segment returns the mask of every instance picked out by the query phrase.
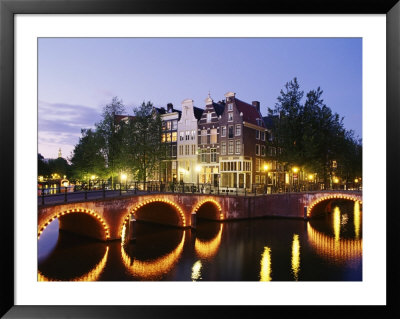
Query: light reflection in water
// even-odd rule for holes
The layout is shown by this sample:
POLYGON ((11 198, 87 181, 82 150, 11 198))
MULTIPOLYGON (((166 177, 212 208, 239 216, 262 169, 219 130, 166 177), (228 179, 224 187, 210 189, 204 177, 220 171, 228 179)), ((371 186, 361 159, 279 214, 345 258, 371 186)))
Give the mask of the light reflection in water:
POLYGON ((192 268, 192 273, 191 277, 192 281, 196 281, 200 279, 201 279, 201 272, 202 264, 200 260, 196 261, 192 268))
POLYGON ((356 201, 354 204, 354 222, 355 238, 358 239, 359 239, 360 235, 361 217, 360 205, 359 201, 356 201))
POLYGON ((355 240, 351 239, 342 239, 339 241, 314 229, 308 221, 307 226, 307 230, 308 240, 311 245, 316 251, 319 255, 332 262, 339 262, 343 263, 352 260, 360 259, 362 256, 362 239, 355 240))
MULTIPOLYGON (((109 248, 107 245, 106 251, 103 257, 99 263, 91 270, 85 274, 81 276, 70 279, 68 280, 71 281, 98 281, 99 278, 104 269, 105 265, 106 265, 108 257, 109 248)), ((59 280, 47 277, 44 275, 39 271, 38 272, 38 281, 59 281, 59 280)))
POLYGON ((296 282, 298 279, 298 275, 300 268, 300 245, 299 238, 298 234, 294 234, 292 244, 292 256, 291 261, 292 265, 292 269, 296 282))
POLYGON ((181 241, 175 249, 171 252, 154 260, 144 261, 139 260, 131 257, 125 252, 124 246, 125 245, 121 244, 121 256, 123 263, 128 270, 133 276, 142 278, 148 280, 155 279, 161 275, 169 272, 178 260, 182 252, 185 240, 186 233, 184 230, 181 241))
POLYGON ((218 234, 211 240, 209 241, 203 241, 197 238, 196 237, 195 244, 195 250, 197 255, 201 258, 210 258, 214 256, 217 252, 220 246, 221 242, 222 232, 223 228, 223 224, 221 222, 220 227, 218 234))
POLYGON ((261 263, 260 261, 261 266, 260 277, 260 281, 270 281, 272 280, 271 275, 271 249, 268 247, 264 247, 264 251, 261 257, 261 263))
POLYGON ((335 205, 333 215, 334 213, 333 220, 333 225, 334 231, 335 241, 339 241, 340 237, 340 233, 341 219, 340 215, 341 213, 339 207, 336 206, 335 205))

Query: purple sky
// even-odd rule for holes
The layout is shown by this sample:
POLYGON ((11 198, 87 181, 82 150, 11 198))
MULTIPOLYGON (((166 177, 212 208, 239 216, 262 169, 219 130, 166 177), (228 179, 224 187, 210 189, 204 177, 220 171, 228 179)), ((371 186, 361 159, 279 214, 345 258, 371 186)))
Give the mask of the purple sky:
POLYGON ((150 101, 157 106, 164 106, 171 101, 178 110, 182 101, 187 98, 193 99, 196 106, 204 108, 204 101, 210 91, 212 98, 217 101, 223 99, 226 92, 233 91, 239 99, 249 102, 256 100, 260 101, 262 114, 267 116, 267 107, 273 107, 285 83, 297 77, 301 88, 305 93, 320 86, 324 92, 323 97, 327 106, 344 118, 345 128, 354 130, 356 136, 362 137, 362 38, 40 38, 38 52, 39 91, 38 96, 38 151, 46 158, 56 158, 60 147, 64 158, 68 158, 79 140, 81 128, 90 128, 98 121, 103 107, 114 96, 121 98, 127 107, 127 113, 132 115, 132 106, 138 106, 143 101, 150 101))

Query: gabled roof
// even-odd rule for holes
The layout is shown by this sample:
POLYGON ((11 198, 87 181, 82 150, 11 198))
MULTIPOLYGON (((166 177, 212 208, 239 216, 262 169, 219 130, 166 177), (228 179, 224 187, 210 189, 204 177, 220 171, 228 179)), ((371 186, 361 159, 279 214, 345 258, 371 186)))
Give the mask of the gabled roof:
POLYGON ((204 110, 200 108, 194 106, 193 109, 194 115, 197 120, 201 120, 200 119, 202 115, 204 110))
POLYGON ((217 103, 213 102, 213 106, 215 111, 217 115, 218 116, 222 115, 223 111, 224 113, 225 106, 224 102, 221 101, 217 103))
POLYGON ((238 111, 243 114, 243 121, 259 126, 263 126, 264 128, 264 122, 262 121, 262 117, 261 113, 257 110, 255 106, 252 105, 240 100, 236 98, 235 97, 235 101, 238 111), (261 119, 261 123, 257 123, 257 119, 261 119))
POLYGON ((264 117, 263 116, 263 120, 265 124, 265 126, 267 129, 271 129, 273 128, 275 124, 275 120, 279 118, 278 117, 277 115, 269 115, 264 117))

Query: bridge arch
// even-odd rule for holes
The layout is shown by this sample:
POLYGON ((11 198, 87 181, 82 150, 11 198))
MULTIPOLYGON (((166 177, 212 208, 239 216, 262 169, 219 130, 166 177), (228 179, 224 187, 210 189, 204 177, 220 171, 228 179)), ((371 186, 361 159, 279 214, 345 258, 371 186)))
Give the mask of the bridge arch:
MULTIPOLYGON (((184 212, 180 206, 171 200, 163 198, 149 198, 139 203, 131 209, 129 213, 125 217, 120 228, 120 235, 122 235, 124 227, 126 226, 129 221, 131 215, 133 215, 135 219, 140 220, 142 219, 138 215, 141 209, 142 209, 158 203, 164 204, 168 207, 172 208, 175 212, 178 219, 177 223, 173 225, 175 226, 182 227, 186 227, 186 220, 184 212)), ((157 222, 157 220, 150 220, 153 221, 157 222)), ((169 222, 164 224, 170 224, 169 222)))
POLYGON ((362 201, 360 197, 355 195, 347 194, 329 194, 318 198, 312 201, 309 205, 307 209, 307 216, 308 218, 312 217, 312 212, 315 207, 320 204, 327 201, 336 200, 347 200, 355 202, 360 202, 358 203, 362 204, 362 201))
POLYGON ((83 214, 87 216, 90 216, 92 220, 96 221, 102 231, 102 233, 100 236, 102 240, 107 240, 110 238, 110 234, 109 227, 103 218, 96 212, 94 210, 82 208, 76 208, 60 211, 59 211, 43 222, 43 223, 39 225, 38 230, 38 239, 49 224, 56 219, 59 218, 61 222, 63 217, 69 216, 73 216, 79 214, 83 214))
POLYGON ((202 218, 216 220, 223 220, 224 216, 222 212, 222 208, 218 201, 215 200, 211 198, 207 198, 197 202, 195 206, 194 207, 192 214, 196 214, 198 218, 202 218))

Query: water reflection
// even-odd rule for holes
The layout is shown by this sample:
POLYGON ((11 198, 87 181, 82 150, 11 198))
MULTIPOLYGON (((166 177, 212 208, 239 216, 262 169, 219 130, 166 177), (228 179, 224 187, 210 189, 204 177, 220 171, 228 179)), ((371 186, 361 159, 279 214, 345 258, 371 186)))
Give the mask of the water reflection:
MULTIPOLYGON (((121 258, 124 265, 131 275, 135 277, 135 279, 148 280, 159 280, 171 271, 178 261, 182 253, 185 241, 186 231, 174 229, 175 228, 165 228, 159 232, 155 232, 147 236, 140 233, 146 232, 146 228, 152 227, 145 224, 137 224, 137 238, 136 242, 125 245, 121 244, 121 258), (173 243, 176 239, 176 234, 181 234, 181 238, 178 244, 171 250, 171 242, 173 243), (153 248, 151 252, 148 248, 150 243, 153 248)), ((162 226, 154 226, 158 230, 162 229, 162 226)))
POLYGON ((342 239, 339 241, 335 238, 330 237, 330 236, 318 231, 312 227, 309 222, 307 225, 307 230, 308 240, 311 245, 319 255, 332 262, 337 262, 344 263, 353 260, 359 260, 362 255, 362 240, 346 239, 342 239))
POLYGON ((361 218, 361 213, 359 200, 354 203, 354 224, 355 238, 358 239, 360 238, 361 218))
POLYGON ((294 234, 293 236, 292 249, 292 255, 291 262, 292 270, 294 277, 294 278, 297 282, 298 278, 298 274, 300 270, 300 247, 299 236, 298 234, 294 234))
MULTIPOLYGON (((38 281, 98 281, 106 265, 109 251, 109 247, 103 243, 87 238, 61 231, 58 235, 54 249, 47 253, 42 255, 38 265, 38 281)), ((39 247, 42 245, 39 242, 39 247)))
POLYGON ((201 276, 201 272, 202 264, 201 260, 197 260, 199 261, 196 261, 192 268, 192 273, 191 277, 192 281, 196 281, 200 279, 202 279, 201 276))
POLYGON ((339 241, 340 237, 340 227, 341 225, 340 210, 338 206, 335 206, 334 209, 333 214, 333 218, 334 224, 333 222, 334 231, 334 235, 335 241, 339 241))
POLYGON ((207 225, 209 228, 211 223, 219 228, 218 232, 215 237, 209 240, 205 240, 198 237, 196 237, 195 244, 195 249, 196 253, 200 258, 209 259, 213 257, 217 253, 221 243, 222 234, 223 230, 223 223, 218 224, 214 222, 204 223, 199 224, 197 231, 198 236, 204 236, 204 230, 202 225, 207 225))
POLYGON ((260 261, 261 266, 260 277, 260 281, 270 281, 272 280, 271 275, 271 249, 268 247, 264 247, 264 249, 263 253, 261 257, 261 263, 260 261))

